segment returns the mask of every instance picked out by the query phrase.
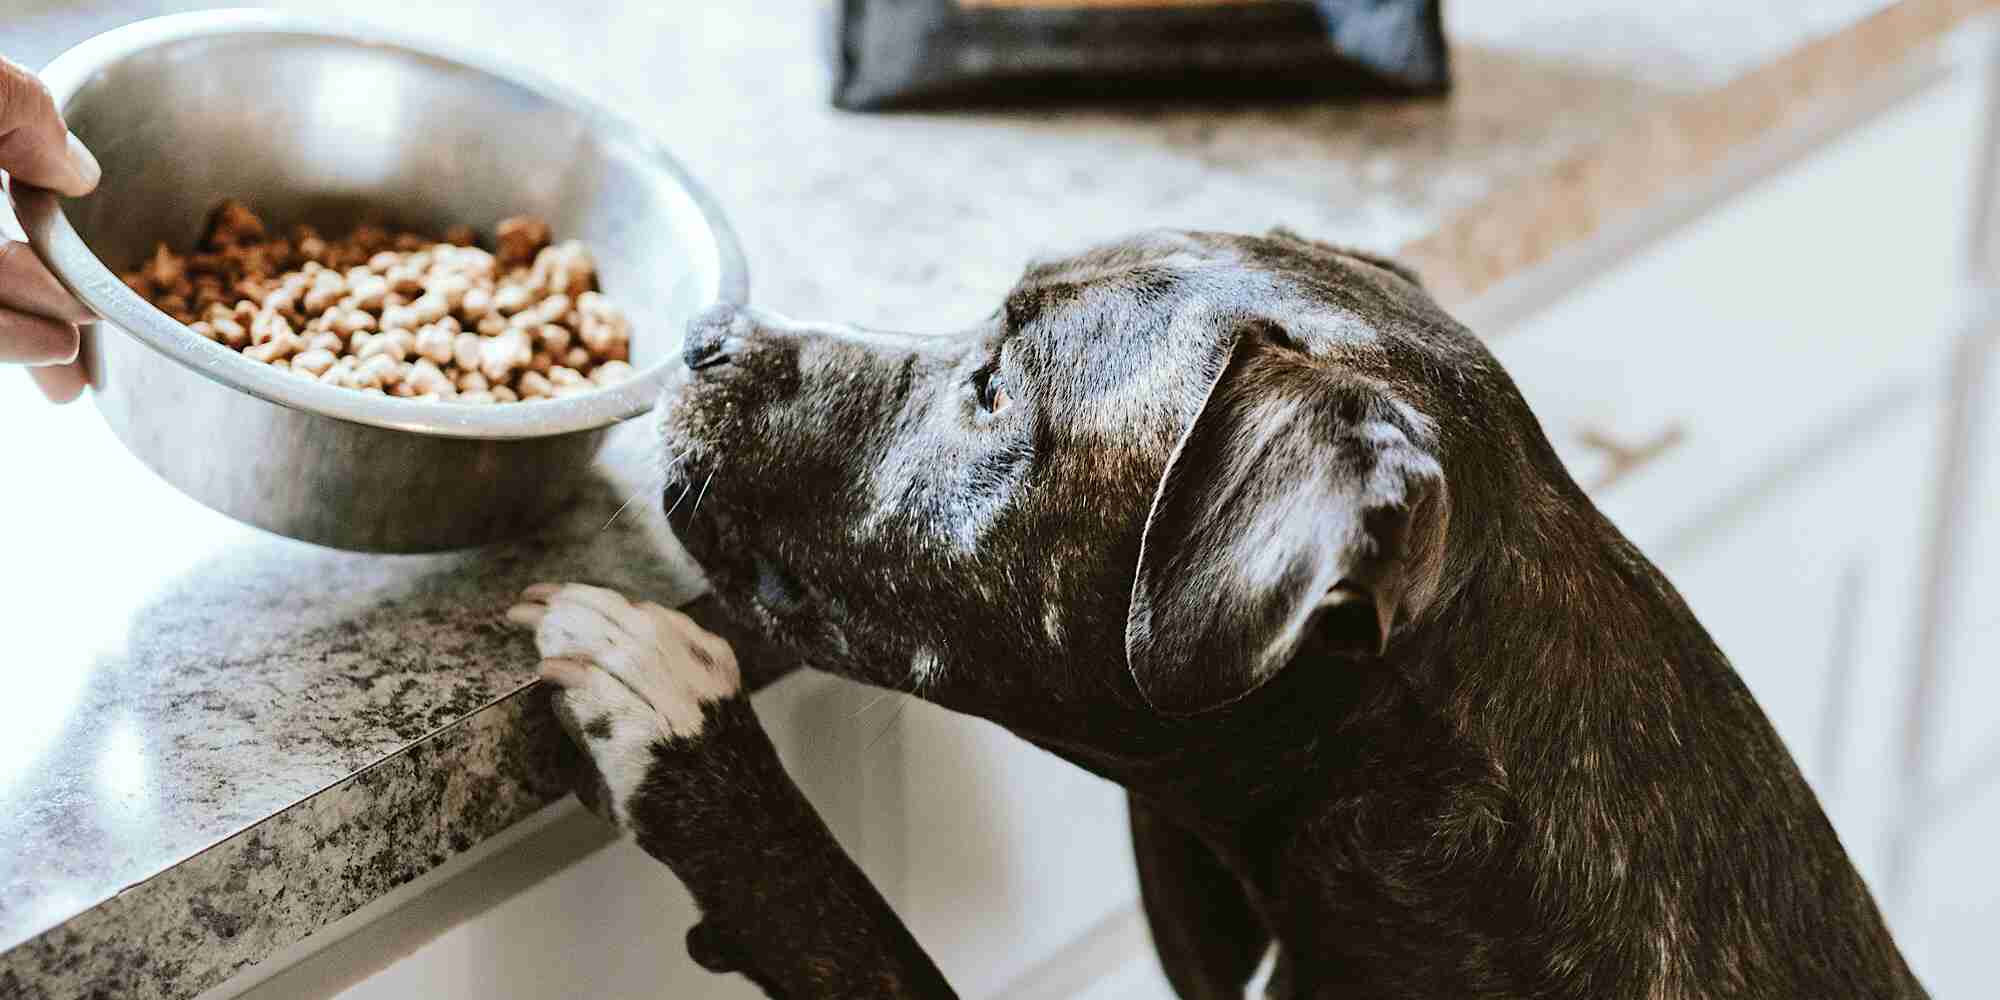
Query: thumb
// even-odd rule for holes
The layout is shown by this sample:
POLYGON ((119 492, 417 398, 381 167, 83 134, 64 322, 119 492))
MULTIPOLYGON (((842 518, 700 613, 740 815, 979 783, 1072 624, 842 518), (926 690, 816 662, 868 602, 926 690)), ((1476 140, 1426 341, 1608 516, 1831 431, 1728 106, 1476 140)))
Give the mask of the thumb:
POLYGON ((95 187, 101 171, 93 155, 75 136, 68 133, 50 95, 39 79, 18 65, 0 57, 0 168, 16 179, 70 196, 85 195, 95 187))

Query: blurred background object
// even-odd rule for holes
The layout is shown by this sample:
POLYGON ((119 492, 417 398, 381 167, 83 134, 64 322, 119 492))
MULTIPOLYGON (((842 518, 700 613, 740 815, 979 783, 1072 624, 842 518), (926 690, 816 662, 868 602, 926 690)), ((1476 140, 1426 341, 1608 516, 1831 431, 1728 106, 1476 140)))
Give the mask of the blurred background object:
POLYGON ((1147 98, 1198 101, 1441 93, 1450 85, 1439 0, 842 0, 837 105, 855 110, 973 103, 1016 104, 1066 100, 1103 101, 1147 98))

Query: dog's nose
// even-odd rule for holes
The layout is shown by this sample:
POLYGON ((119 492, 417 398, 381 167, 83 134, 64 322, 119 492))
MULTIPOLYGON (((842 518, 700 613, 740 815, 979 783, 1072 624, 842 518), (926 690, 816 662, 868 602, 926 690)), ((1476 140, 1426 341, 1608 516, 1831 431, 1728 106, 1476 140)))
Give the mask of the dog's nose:
POLYGON ((740 350, 753 325, 741 307, 722 302, 705 310, 690 321, 685 334, 682 358, 687 367, 697 371, 730 362, 733 353, 740 350))

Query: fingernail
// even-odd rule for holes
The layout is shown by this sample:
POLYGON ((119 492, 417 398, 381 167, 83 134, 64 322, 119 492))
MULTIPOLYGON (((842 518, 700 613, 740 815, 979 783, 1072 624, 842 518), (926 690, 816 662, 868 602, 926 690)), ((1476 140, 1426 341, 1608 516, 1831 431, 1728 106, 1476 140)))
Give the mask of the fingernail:
POLYGON ((79 178, 79 187, 67 193, 72 197, 86 194, 94 189, 101 177, 101 167, 94 156, 74 133, 67 133, 67 152, 69 163, 79 178))

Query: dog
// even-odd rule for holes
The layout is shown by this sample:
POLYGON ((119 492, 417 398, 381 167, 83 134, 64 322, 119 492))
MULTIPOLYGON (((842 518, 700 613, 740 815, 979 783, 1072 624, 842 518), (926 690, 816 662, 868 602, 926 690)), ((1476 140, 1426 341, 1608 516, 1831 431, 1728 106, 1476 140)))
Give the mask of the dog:
POLYGON ((1127 789, 1144 908, 1167 978, 1184 998, 1236 997, 1272 948, 1271 997, 1474 998, 1923 997, 1863 883, 1786 749, 1731 666, 1662 574, 1601 515, 1568 474, 1502 366, 1397 263, 1279 232, 1264 237, 1157 231, 1032 267, 990 318, 955 336, 894 336, 720 306, 694 322, 656 412, 672 496, 705 491, 678 535, 709 576, 716 610, 703 621, 587 585, 537 585, 509 615, 534 632, 560 716, 597 768, 585 796, 684 881, 704 913, 687 946, 704 968, 741 972, 774 996, 950 996, 950 985, 787 778, 746 700, 747 682, 786 658, 984 718, 1127 789))

